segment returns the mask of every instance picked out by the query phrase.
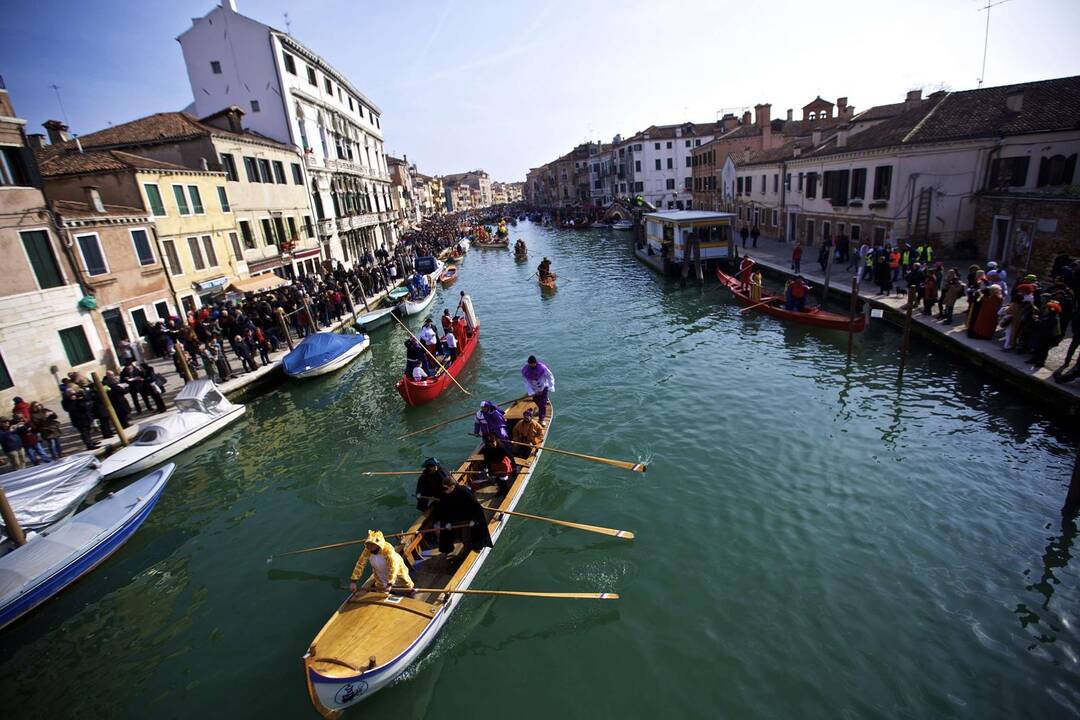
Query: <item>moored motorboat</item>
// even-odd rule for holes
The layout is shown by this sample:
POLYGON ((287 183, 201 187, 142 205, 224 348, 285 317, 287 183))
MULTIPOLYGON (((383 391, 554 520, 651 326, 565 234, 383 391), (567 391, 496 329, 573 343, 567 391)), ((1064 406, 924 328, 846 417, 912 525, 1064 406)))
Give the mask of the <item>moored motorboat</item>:
POLYGON ((439 279, 439 283, 444 287, 448 287, 458 280, 458 268, 455 266, 449 266, 442 274, 439 279))
POLYGON ((390 314, 395 310, 392 306, 374 310, 358 316, 355 324, 361 329, 367 332, 386 324, 391 321, 390 314))
POLYGON ((151 512, 174 470, 174 465, 169 464, 115 492, 110 493, 87 508, 37 533, 28 534, 26 544, 15 548, 0 557, 0 629, 56 594, 103 562, 131 536, 151 512))
MULTIPOLYGON (((370 579, 357 592, 348 597, 315 637, 303 658, 306 682, 313 705, 324 717, 335 718, 345 709, 392 683, 430 646, 464 598, 461 594, 425 593, 410 597, 374 592, 370 579)), ((433 527, 430 509, 414 521, 409 531, 415 533, 400 553, 411 568, 411 576, 417 587, 467 590, 493 548, 465 549, 456 557, 439 552, 436 534, 415 532, 433 527)), ((551 405, 544 439, 525 458, 514 458, 518 465, 505 492, 492 483, 476 489, 476 498, 491 511, 513 511, 519 501, 543 452, 543 444, 553 418, 551 405)), ((493 512, 487 526, 493 545, 497 542, 510 516, 493 512)), ((511 426, 522 419, 525 409, 536 408, 531 400, 518 400, 506 412, 506 420, 511 426)), ((478 448, 459 468, 464 471, 476 471, 484 464, 478 448)))
POLYGON ((238 420, 245 412, 245 406, 229 402, 211 380, 196 380, 186 383, 174 400, 177 410, 140 425, 139 431, 128 446, 119 449, 104 460, 101 465, 102 474, 111 478, 124 477, 150 468, 209 438, 228 425, 238 420))
MULTIPOLYGON (((73 513, 93 489, 101 482, 102 476, 98 459, 90 454, 85 453, 63 457, 56 461, 22 469, 0 476, 0 487, 8 501, 18 525, 25 531, 39 531, 52 525, 73 513)), ((6 540, 8 530, 0 523, 0 543, 6 540)))
POLYGON ((631 231, 633 228, 633 223, 628 220, 619 220, 612 224, 611 227, 612 230, 623 231, 631 231))
POLYGON ((765 296, 756 300, 743 290, 740 280, 724 273, 718 266, 716 272, 719 279, 732 293, 740 304, 749 307, 753 307, 755 311, 781 319, 789 320, 806 325, 846 331, 862 332, 865 328, 866 320, 865 315, 859 314, 854 320, 847 316, 823 310, 819 307, 812 307, 802 311, 788 310, 784 307, 784 298, 780 296, 765 296))
POLYGON ((477 323, 472 334, 466 334, 466 338, 459 348, 458 354, 454 361, 446 365, 446 372, 440 370, 433 375, 422 380, 415 380, 403 375, 398 381, 395 388, 408 405, 415 406, 425 404, 434 400, 450 386, 468 363, 478 343, 480 328, 477 323))
POLYGON ((282 360, 282 368, 287 375, 300 379, 314 377, 335 371, 347 365, 369 346, 370 338, 364 334, 340 334, 329 332, 317 332, 307 336, 291 351, 282 360))
POLYGON ((398 307, 402 309, 399 314, 408 315, 413 315, 421 312, 431 305, 435 298, 436 292, 436 288, 432 284, 427 295, 417 300, 413 300, 407 297, 400 301, 398 307))

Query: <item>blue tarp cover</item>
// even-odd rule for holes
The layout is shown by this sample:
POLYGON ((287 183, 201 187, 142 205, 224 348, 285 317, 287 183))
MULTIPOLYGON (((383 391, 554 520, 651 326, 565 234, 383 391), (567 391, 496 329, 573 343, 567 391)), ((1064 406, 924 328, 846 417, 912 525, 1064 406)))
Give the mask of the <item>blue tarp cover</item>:
POLYGON ((292 351, 285 356, 282 362, 284 370, 288 373, 296 373, 325 364, 333 360, 354 346, 364 342, 366 338, 364 334, 344 335, 327 332, 320 332, 308 336, 292 351))

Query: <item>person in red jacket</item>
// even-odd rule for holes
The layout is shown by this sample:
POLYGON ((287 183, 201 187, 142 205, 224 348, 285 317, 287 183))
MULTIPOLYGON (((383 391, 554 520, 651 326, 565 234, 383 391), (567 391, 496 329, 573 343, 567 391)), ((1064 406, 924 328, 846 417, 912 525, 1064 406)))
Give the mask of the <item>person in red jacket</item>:
POLYGON ((30 405, 20 397, 15 397, 13 400, 13 415, 21 417, 24 422, 30 422, 30 405))
POLYGON ((802 241, 797 241, 792 252, 791 265, 792 270, 797 273, 801 272, 801 260, 803 253, 802 241))

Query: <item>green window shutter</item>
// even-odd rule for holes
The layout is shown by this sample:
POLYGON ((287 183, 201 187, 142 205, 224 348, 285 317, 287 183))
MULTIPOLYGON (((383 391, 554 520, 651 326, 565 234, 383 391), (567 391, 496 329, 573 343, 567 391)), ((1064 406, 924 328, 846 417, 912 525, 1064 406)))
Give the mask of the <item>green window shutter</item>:
POLYGON ((93 361, 93 356, 82 325, 69 328, 60 330, 59 333, 63 347, 70 364, 73 366, 93 361))
POLYGON ((188 189, 191 200, 192 207, 194 214, 203 214, 204 210, 199 190, 197 186, 189 185, 188 189))
POLYGON ((43 290, 63 286, 64 282, 49 240, 48 234, 44 231, 31 231, 20 233, 28 257, 40 288, 43 290))
POLYGON ((157 185, 146 183, 144 186, 149 204, 153 215, 158 217, 166 215, 160 191, 157 185))
POLYGON ((187 215, 191 213, 187 202, 187 198, 185 194, 184 187, 180 185, 173 185, 172 187, 175 199, 177 203, 178 209, 180 215, 187 215))
POLYGON ((223 213, 228 213, 231 211, 225 187, 219 185, 217 188, 221 209, 223 213))

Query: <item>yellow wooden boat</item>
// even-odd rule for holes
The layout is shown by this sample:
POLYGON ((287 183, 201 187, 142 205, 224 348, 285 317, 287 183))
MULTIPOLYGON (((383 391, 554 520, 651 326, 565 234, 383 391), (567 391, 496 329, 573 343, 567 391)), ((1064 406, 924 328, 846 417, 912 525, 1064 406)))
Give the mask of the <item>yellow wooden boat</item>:
MULTIPOLYGON (((313 640, 303 658, 307 688, 314 707, 326 718, 337 718, 345 708, 357 703, 390 684, 412 664, 436 638, 464 596, 459 594, 425 593, 412 597, 373 592, 370 577, 361 589, 346 599, 313 640)), ((469 587, 492 548, 463 552, 456 559, 442 554, 438 550, 437 533, 416 534, 398 550, 412 569, 411 575, 416 587, 463 590, 469 587)), ((518 465, 507 492, 501 493, 493 483, 479 487, 475 496, 486 507, 509 511, 514 510, 544 450, 542 444, 524 458, 515 458, 518 465)), ((509 429, 522 418, 525 410, 537 407, 529 399, 516 402, 505 412, 509 429)), ((488 527, 494 546, 510 517, 491 512, 488 527)), ((458 470, 480 470, 483 464, 479 445, 458 470)), ((410 532, 431 527, 430 511, 425 511, 409 528, 410 532)), ((545 440, 554 412, 549 403, 545 440)))

